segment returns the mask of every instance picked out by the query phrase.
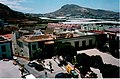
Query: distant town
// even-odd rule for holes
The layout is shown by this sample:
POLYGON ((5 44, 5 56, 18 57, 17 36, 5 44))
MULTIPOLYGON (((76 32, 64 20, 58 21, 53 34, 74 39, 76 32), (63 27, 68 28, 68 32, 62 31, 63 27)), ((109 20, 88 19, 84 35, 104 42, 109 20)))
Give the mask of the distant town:
MULTIPOLYGON (((91 14, 85 16, 86 12, 88 13, 89 9, 88 10, 84 8, 80 9, 78 5, 77 7, 83 12, 84 10, 84 14, 79 15, 78 13, 74 15, 72 14, 65 14, 61 12, 61 14, 56 11, 56 13, 44 14, 38 14, 40 15, 34 14, 25 14, 11 10, 11 9, 3 4, 0 3, 0 57, 0 78, 23 78, 27 79, 46 78, 120 78, 119 74, 120 66, 119 61, 120 61, 119 57, 120 47, 119 48, 120 42, 120 22, 119 15, 117 16, 118 13, 110 12, 112 13, 108 12, 110 16, 106 15, 105 14, 100 16, 96 14, 97 16, 91 14), (114 15, 113 18, 111 15, 114 15)), ((75 6, 76 8, 76 5, 66 5, 61 8, 62 9, 67 7, 65 6, 69 6, 69 9, 67 8, 70 12, 70 6, 75 6)), ((94 13, 96 13, 94 9, 94 13)))

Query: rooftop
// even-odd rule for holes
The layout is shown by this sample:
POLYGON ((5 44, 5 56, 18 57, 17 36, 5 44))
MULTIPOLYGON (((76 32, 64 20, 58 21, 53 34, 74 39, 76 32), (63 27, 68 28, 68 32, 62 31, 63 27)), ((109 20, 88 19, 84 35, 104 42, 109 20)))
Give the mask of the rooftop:
POLYGON ((12 39, 12 34, 8 34, 4 35, 1 35, 8 39, 12 39))
POLYGON ((104 30, 108 32, 120 33, 120 28, 109 28, 107 29, 104 30))
POLYGON ((4 36, 0 36, 0 42, 7 42, 8 41, 4 36))
POLYGON ((24 35, 26 36, 22 36, 19 40, 18 38, 19 41, 31 42, 42 41, 47 41, 55 39, 50 35, 24 35))
POLYGON ((12 39, 12 34, 7 34, 5 35, 0 35, 0 42, 4 42, 8 41, 12 39))
POLYGON ((78 30, 74 30, 76 31, 62 31, 52 34, 36 35, 35 34, 33 35, 25 35, 23 36, 19 39, 17 40, 21 41, 30 42, 43 41, 48 41, 50 42, 46 42, 46 44, 53 43, 55 43, 53 41, 54 39, 65 38, 71 38, 83 36, 90 35, 95 35, 95 33, 87 32, 81 32, 78 30))
POLYGON ((46 27, 47 26, 42 26, 36 25, 38 26, 30 27, 22 27, 18 30, 21 32, 32 32, 34 30, 45 29, 46 27))
POLYGON ((120 22, 114 21, 100 21, 94 22, 90 22, 84 21, 86 22, 76 21, 71 21, 69 22, 61 22, 64 24, 103 24, 107 23, 114 24, 120 24, 120 22))
POLYGON ((98 34, 105 34, 105 32, 100 30, 92 30, 88 31, 90 32, 98 34))
POLYGON ((90 35, 95 35, 95 33, 82 31, 78 29, 73 29, 75 30, 65 30, 67 31, 61 30, 54 33, 57 40, 58 37, 59 38, 71 38, 83 36, 90 35))
POLYGON ((48 27, 52 27, 57 28, 55 27, 64 28, 79 28, 79 25, 78 24, 74 24, 70 23, 70 24, 58 23, 48 23, 48 27))

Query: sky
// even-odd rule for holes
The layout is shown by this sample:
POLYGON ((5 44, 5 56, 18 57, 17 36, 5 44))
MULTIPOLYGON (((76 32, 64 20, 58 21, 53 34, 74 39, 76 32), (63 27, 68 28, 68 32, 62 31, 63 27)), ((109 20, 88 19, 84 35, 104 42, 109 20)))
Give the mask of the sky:
POLYGON ((111 11, 120 12, 120 1, 118 0, 0 0, 0 3, 2 3, 8 6, 12 9, 18 11, 26 13, 46 13, 53 12, 61 8, 63 5, 68 4, 74 4, 84 7, 96 9, 111 10, 111 11))

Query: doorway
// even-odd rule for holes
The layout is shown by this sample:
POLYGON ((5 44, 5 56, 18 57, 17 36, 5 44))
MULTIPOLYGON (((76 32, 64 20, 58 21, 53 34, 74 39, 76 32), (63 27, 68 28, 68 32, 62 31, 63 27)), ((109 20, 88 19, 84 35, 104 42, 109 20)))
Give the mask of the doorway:
POLYGON ((7 58, 7 55, 6 54, 2 54, 2 58, 5 59, 7 58))

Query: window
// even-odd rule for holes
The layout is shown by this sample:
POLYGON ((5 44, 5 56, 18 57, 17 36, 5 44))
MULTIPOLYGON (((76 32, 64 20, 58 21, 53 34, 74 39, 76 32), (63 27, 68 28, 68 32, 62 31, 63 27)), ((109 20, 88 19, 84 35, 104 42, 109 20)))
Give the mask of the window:
POLYGON ((85 31, 87 28, 88 27, 84 27, 85 31))
POLYGON ((6 47, 7 46, 3 45, 1 47, 2 52, 6 52, 6 47))
POLYGON ((82 46, 85 47, 86 45, 86 41, 84 41, 86 40, 82 41, 82 46))
POLYGON ((21 41, 20 43, 19 41, 20 47, 23 47, 23 43, 21 41))
POLYGON ((91 47, 92 43, 92 40, 93 39, 89 40, 89 44, 91 47))
POLYGON ((19 45, 19 41, 17 41, 17 45, 19 45))
POLYGON ((32 49, 35 50, 36 50, 36 45, 32 45, 32 49))
POLYGON ((79 48, 79 41, 75 41, 75 48, 79 48))
POLYGON ((17 41, 17 44, 20 46, 18 47, 23 47, 23 43, 19 41, 17 41))

